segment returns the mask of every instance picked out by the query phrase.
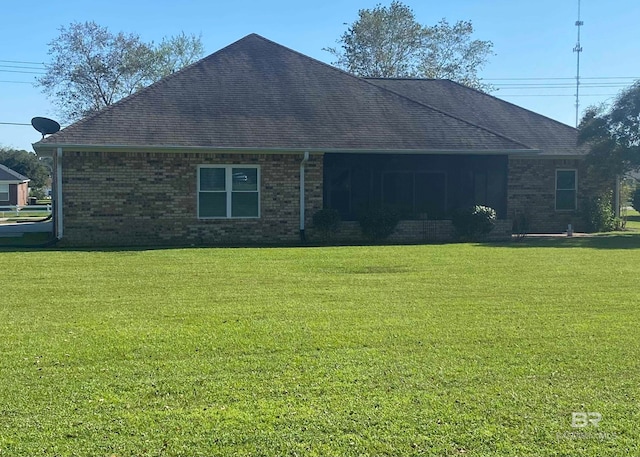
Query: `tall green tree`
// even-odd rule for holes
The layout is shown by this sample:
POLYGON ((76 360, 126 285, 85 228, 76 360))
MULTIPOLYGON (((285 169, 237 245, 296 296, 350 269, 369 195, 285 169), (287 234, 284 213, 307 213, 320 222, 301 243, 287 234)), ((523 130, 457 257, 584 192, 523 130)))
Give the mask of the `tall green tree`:
POLYGON ((425 29, 416 21, 413 11, 408 7, 397 1, 393 1, 388 8, 379 5, 372 9, 362 9, 358 11, 359 18, 349 26, 337 42, 341 47, 324 48, 337 58, 333 64, 359 76, 370 77, 389 77, 412 76, 417 75, 420 62, 420 52, 425 40, 425 29))
POLYGON ((603 105, 588 108, 579 125, 579 143, 589 145, 588 159, 592 170, 607 178, 622 176, 632 171, 640 171, 640 81, 636 81, 633 85, 621 92, 609 108, 603 105))
POLYGON ((478 73, 488 61, 489 56, 493 55, 493 43, 488 41, 473 39, 473 24, 469 21, 459 21, 452 25, 448 23, 445 18, 434 26, 425 28, 426 37, 424 47, 420 54, 421 58, 419 68, 420 76, 428 78, 453 80, 465 85, 487 91, 492 89, 489 84, 483 83, 478 73))
POLYGON ((178 36, 166 37, 154 48, 155 68, 154 72, 156 78, 165 76, 177 71, 186 66, 200 59, 204 53, 204 49, 200 36, 190 35, 181 32, 178 36))
POLYGON ((10 149, 6 148, 0 148, 0 164, 4 165, 13 170, 30 179, 30 187, 35 188, 40 188, 46 186, 49 180, 50 173, 48 168, 34 153, 23 150, 10 149))
POLYGON ((432 26, 425 26, 417 22, 413 10, 399 1, 395 0, 387 7, 378 5, 372 9, 361 9, 358 13, 358 19, 352 23, 337 41, 338 47, 324 48, 336 58, 333 64, 347 71, 363 77, 404 77, 447 78, 484 91, 492 90, 491 86, 483 82, 478 74, 493 53, 492 41, 473 39, 473 24, 469 21, 459 21, 452 25, 445 19, 432 26))
POLYGON ((71 122, 108 106, 186 65, 198 60, 204 52, 200 37, 183 34, 163 39, 159 45, 143 42, 137 34, 113 33, 107 28, 91 21, 82 23, 78 22, 71 23, 68 27, 61 27, 59 36, 49 43, 50 63, 46 64, 46 74, 37 80, 44 93, 49 96, 58 109, 63 121, 71 122))

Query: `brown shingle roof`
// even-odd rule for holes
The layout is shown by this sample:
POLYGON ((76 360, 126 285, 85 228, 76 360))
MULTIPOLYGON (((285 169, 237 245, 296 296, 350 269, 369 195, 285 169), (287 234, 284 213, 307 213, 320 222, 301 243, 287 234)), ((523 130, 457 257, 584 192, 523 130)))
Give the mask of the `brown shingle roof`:
POLYGON ((60 145, 117 146, 173 146, 177 147, 323 149, 335 150, 498 151, 532 149, 528 145, 434 109, 279 45, 257 35, 252 34, 131 96, 50 136, 34 145, 36 149, 60 145))
POLYGON ((57 145, 178 147, 281 149, 461 151, 486 151, 541 150, 544 154, 559 155, 581 153, 576 149, 577 130, 571 127, 486 94, 447 80, 403 79, 361 79, 253 34, 252 34, 139 92, 34 144, 35 148, 57 145))
POLYGON ((556 155, 585 153, 577 150, 577 129, 487 94, 448 80, 439 80, 391 78, 372 78, 368 81, 442 111, 493 131, 536 149, 543 150, 545 155, 556 155))

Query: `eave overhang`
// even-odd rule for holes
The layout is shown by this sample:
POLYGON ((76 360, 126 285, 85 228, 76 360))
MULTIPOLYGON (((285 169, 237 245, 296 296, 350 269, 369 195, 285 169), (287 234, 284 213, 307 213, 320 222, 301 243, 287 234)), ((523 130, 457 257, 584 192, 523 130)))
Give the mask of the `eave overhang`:
POLYGON ((460 155, 500 155, 537 156, 544 151, 533 149, 489 149, 485 150, 481 149, 388 149, 338 148, 300 147, 270 147, 266 148, 250 147, 230 147, 159 145, 100 145, 49 143, 45 144, 33 143, 33 148, 40 157, 51 157, 57 149, 61 148, 65 151, 88 152, 130 152, 163 153, 214 153, 237 154, 300 154, 306 152, 313 154, 337 154, 341 153, 358 154, 392 154, 397 155, 401 154, 460 155))

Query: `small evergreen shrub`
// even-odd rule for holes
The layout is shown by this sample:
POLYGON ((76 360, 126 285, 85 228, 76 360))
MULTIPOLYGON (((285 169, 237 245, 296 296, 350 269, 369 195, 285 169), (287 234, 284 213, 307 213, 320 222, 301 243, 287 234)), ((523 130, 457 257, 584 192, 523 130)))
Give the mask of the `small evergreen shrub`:
POLYGON ((458 210, 452 215, 452 222, 459 237, 465 239, 478 239, 483 237, 490 233, 494 226, 497 218, 495 210, 489 207, 480 205, 458 210))
POLYGON ((389 237, 395 229, 400 219, 398 214, 395 210, 388 208, 377 208, 366 211, 359 219, 359 223, 364 237, 373 241, 382 241, 389 237))
POLYGON ((330 239, 338 230, 341 219, 339 212, 336 209, 326 208, 316 212, 313 216, 312 220, 313 222, 313 226, 318 229, 325 241, 330 239))
POLYGON ((611 231, 616 228, 616 222, 613 209, 611 192, 607 192, 585 200, 583 208, 583 214, 586 224, 585 228, 587 232, 602 232, 611 231))

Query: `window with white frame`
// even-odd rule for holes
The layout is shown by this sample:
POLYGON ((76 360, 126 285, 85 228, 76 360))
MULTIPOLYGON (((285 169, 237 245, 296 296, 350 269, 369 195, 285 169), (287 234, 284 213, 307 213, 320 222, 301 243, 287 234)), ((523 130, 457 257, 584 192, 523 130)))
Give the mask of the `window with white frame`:
POLYGON ((4 202, 9 201, 9 184, 4 184, 0 183, 0 202, 4 202))
POLYGON ((258 166, 231 165, 199 165, 198 170, 198 218, 202 219, 223 218, 258 218, 260 214, 260 170, 258 166))
POLYGON ((558 169, 556 172, 556 183, 555 204, 556 210, 560 210, 567 211, 576 210, 577 194, 577 170, 564 170, 558 169))

